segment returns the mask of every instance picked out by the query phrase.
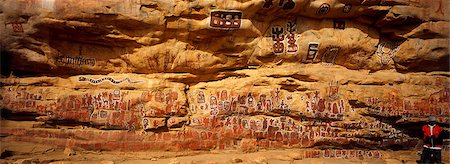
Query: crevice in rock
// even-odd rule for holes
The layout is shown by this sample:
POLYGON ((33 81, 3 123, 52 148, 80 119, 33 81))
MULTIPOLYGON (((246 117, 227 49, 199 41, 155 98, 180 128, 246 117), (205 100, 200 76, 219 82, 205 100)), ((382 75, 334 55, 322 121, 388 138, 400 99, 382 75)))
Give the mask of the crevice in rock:
POLYGON ((161 133, 165 132, 169 132, 169 128, 166 126, 162 126, 164 127, 159 127, 155 129, 147 129, 144 131, 148 132, 161 133))
POLYGON ((132 87, 121 87, 120 90, 138 90, 138 88, 132 87))
POLYGON ((168 128, 172 129, 176 128, 180 128, 184 126, 188 121, 182 121, 176 124, 172 125, 169 127, 168 128))
MULTIPOLYGON (((432 60, 412 60, 400 61, 396 62, 396 68, 397 72, 402 73, 423 72, 444 71, 448 71, 448 70, 450 66, 450 55, 447 48, 436 48, 435 47, 436 51, 431 51, 434 53, 448 53, 445 55, 440 55, 441 57, 431 61, 432 60)), ((443 75, 446 76, 450 76, 450 75, 443 75)))
MULTIPOLYGON (((190 85, 186 85, 186 86, 183 91, 184 95, 186 96, 184 104, 185 102, 186 106, 186 115, 183 116, 188 118, 187 119, 187 121, 182 125, 189 125, 191 118, 192 113, 191 112, 192 110, 190 109, 191 107, 188 97, 189 95, 188 93, 190 89, 190 85)), ((169 119, 166 119, 166 123, 168 120, 169 119)))
POLYGON ((303 92, 308 90, 309 89, 305 87, 301 87, 301 85, 297 85, 291 84, 293 85, 281 85, 281 89, 286 90, 290 92, 299 92, 297 91, 303 92))
POLYGON ((408 147, 402 144, 391 144, 389 145, 384 147, 384 149, 392 150, 394 151, 403 150, 407 150, 411 148, 412 147, 408 147))
POLYGON ((296 79, 300 81, 311 82, 318 82, 318 80, 314 79, 313 80, 310 76, 306 75, 296 74, 292 74, 294 75, 270 75, 266 77, 280 78, 285 77, 290 77, 296 79))
POLYGON ((2 48, 0 48, 1 49, 0 64, 1 75, 4 76, 8 76, 13 73, 11 72, 13 71, 11 65, 12 64, 10 56, 8 51, 5 50, 2 45, 2 48))
MULTIPOLYGON (((393 124, 393 128, 394 127, 397 129, 401 129, 402 132, 408 134, 409 136, 421 139, 421 138, 423 135, 421 130, 423 125, 427 125, 427 122, 425 121, 419 121, 417 122, 407 122, 397 123, 393 124)), ((450 124, 444 123, 438 123, 436 124, 444 128, 450 128, 450 124)), ((448 139, 448 136, 447 137, 448 139)))
POLYGON ((81 126, 92 127, 96 127, 96 126, 88 122, 81 122, 77 120, 69 119, 55 120, 54 119, 46 121, 46 124, 52 127, 61 126, 67 126, 72 127, 81 126))
POLYGON ((271 85, 270 81, 264 80, 262 81, 258 81, 253 83, 253 86, 270 86, 271 85))
POLYGON ((168 78, 166 79, 172 82, 182 83, 190 86, 195 85, 202 82, 211 82, 218 81, 232 77, 240 78, 244 78, 249 77, 251 76, 242 73, 228 72, 221 72, 223 73, 219 75, 215 74, 211 74, 197 75, 195 77, 179 78, 168 78))
POLYGON ((7 77, 12 74, 17 77, 29 77, 46 76, 53 77, 57 76, 60 77, 65 78, 69 77, 73 75, 92 74, 97 74, 101 75, 101 74, 105 75, 111 72, 109 72, 102 70, 79 69, 75 67, 61 66, 55 68, 47 64, 40 63, 36 62, 22 62, 27 60, 20 57, 21 56, 6 51, 2 51, 1 62, 2 71, 2 75, 7 77))
POLYGON ((152 3, 148 4, 141 4, 141 8, 140 6, 141 9, 143 7, 156 9, 158 6, 158 4, 156 3, 152 3))
MULTIPOLYGON (((40 82, 28 83, 27 82, 26 86, 30 86, 45 87, 49 87, 55 85, 53 84, 48 82, 42 81, 38 81, 40 82)), ((11 84, 9 85, 13 86, 16 84, 11 84)), ((2 84, 1 82, 0 84, 2 84)))
MULTIPOLYGON (((412 38, 427 39, 445 38, 449 38, 448 37, 438 33, 429 31, 428 29, 424 29, 424 30, 418 32, 414 34, 409 36, 408 38, 412 38)), ((434 49, 433 50, 434 52, 434 49)))
POLYGON ((31 112, 14 112, 8 109, 2 108, 4 109, 0 109, 0 113, 1 119, 17 121, 37 121, 36 117, 43 116, 45 116, 37 113, 31 112))
POLYGON ((367 116, 372 117, 379 121, 387 124, 394 125, 398 120, 402 118, 402 116, 383 116, 371 113, 367 113, 369 114, 363 114, 363 116, 367 116))
POLYGON ((356 100, 348 100, 349 104, 352 108, 362 108, 371 107, 366 104, 366 103, 356 100))
POLYGON ((0 157, 0 159, 6 159, 6 158, 14 156, 14 155, 13 151, 6 150, 2 150, 0 157))

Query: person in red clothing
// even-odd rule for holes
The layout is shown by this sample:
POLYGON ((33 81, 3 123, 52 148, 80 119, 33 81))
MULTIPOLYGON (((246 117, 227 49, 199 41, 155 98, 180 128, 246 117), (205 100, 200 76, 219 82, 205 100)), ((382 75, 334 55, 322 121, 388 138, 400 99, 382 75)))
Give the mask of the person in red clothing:
POLYGON ((444 135, 443 137, 444 132, 442 128, 438 125, 436 123, 436 119, 434 116, 430 116, 428 120, 428 124, 423 126, 422 128, 423 134, 423 149, 420 162, 421 164, 426 163, 426 164, 431 163, 435 163, 441 164, 441 151, 443 147, 443 141, 444 135))

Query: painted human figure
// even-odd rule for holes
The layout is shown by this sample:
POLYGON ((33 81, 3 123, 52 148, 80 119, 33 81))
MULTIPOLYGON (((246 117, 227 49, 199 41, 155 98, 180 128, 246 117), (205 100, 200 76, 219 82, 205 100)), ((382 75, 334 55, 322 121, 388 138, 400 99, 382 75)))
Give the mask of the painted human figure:
POLYGON ((235 113, 236 111, 237 113, 238 107, 238 101, 236 97, 232 97, 231 104, 231 111, 235 113))
POLYGON ((269 99, 267 99, 265 103, 265 106, 266 112, 271 112, 272 110, 272 101, 269 99))
POLYGON ((438 14, 444 15, 442 1, 443 3, 443 0, 439 0, 439 4, 438 9, 434 12, 436 13, 440 13, 438 14))
POLYGON ((257 103, 257 110, 260 112, 264 112, 265 108, 265 105, 266 95, 262 94, 259 96, 259 99, 257 103))
POLYGON ((254 101, 254 98, 250 92, 248 96, 247 97, 247 101, 248 99, 247 103, 247 107, 252 108, 253 108, 255 104, 254 103, 255 99, 254 101))
POLYGON ((155 99, 157 102, 164 103, 164 95, 161 91, 157 91, 155 94, 155 99))
POLYGON ((240 107, 241 106, 246 106, 247 100, 245 95, 243 96, 239 95, 238 99, 240 107))
POLYGON ((257 102, 256 111, 261 112, 263 111, 263 105, 261 101, 259 101, 257 102))
POLYGON ((222 90, 220 94, 220 100, 223 101, 228 100, 228 95, 226 90, 222 90))
POLYGON ((229 101, 225 101, 223 102, 223 106, 222 110, 226 111, 227 112, 231 111, 231 105, 229 101))
POLYGON ((217 107, 217 100, 215 96, 210 96, 210 105, 211 109, 216 109, 217 107))
POLYGON ((198 95, 197 96, 197 102, 200 103, 205 103, 205 96, 203 92, 204 91, 199 91, 198 95))

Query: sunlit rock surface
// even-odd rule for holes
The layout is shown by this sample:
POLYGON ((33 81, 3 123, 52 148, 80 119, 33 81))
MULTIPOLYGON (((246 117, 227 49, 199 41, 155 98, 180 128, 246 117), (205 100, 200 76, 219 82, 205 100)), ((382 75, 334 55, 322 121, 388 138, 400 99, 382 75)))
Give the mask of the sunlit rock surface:
POLYGON ((385 150, 411 150, 418 144, 421 126, 429 115, 435 115, 442 126, 448 127, 450 114, 449 59, 449 0, 253 0, 193 1, 171 0, 113 0, 103 1, 79 0, 2 0, 0 20, 4 25, 0 30, 2 56, 1 61, 2 71, 0 103, 2 109, 1 142, 22 141, 91 150, 191 150, 238 149, 251 152, 263 148, 297 148, 338 149, 339 153, 319 150, 306 153, 305 157, 370 158, 382 158, 385 150))

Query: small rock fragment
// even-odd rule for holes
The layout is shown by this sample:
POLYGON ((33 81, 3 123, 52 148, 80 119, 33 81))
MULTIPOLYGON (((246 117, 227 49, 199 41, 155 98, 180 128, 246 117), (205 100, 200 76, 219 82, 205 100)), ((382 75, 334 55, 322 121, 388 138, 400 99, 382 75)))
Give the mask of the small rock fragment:
POLYGON ((76 153, 73 149, 69 148, 65 148, 64 153, 64 155, 68 156, 72 156, 77 154, 76 153))
POLYGON ((239 158, 233 158, 232 161, 234 163, 239 163, 243 162, 243 160, 239 158))

